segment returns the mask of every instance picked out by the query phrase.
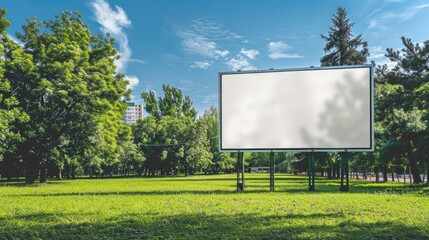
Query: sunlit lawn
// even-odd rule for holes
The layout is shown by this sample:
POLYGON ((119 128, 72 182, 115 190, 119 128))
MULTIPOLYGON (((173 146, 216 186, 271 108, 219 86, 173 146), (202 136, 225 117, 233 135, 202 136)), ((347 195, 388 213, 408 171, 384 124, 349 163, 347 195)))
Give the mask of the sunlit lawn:
POLYGON ((99 179, 87 179, 52 181, 45 185, 27 186, 21 182, 13 183, 0 182, 0 239, 429 239, 429 187, 413 187, 399 183, 377 183, 351 180, 350 193, 339 193, 339 180, 316 179, 316 192, 307 192, 307 181, 306 176, 276 175, 276 192, 269 192, 269 174, 246 174, 246 192, 235 192, 235 175, 228 175, 177 177, 99 179))

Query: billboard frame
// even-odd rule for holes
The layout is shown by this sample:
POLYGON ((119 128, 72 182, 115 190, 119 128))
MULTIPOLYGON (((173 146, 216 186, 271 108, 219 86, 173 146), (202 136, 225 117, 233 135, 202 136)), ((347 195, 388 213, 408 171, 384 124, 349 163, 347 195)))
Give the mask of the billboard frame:
POLYGON ((218 75, 219 109, 219 152, 235 152, 239 151, 250 152, 319 152, 370 152, 374 151, 374 66, 371 64, 367 64, 365 65, 350 65, 340 66, 318 67, 297 68, 281 69, 258 70, 242 71, 219 72, 218 75), (262 73, 285 72, 310 71, 317 70, 324 70, 347 69, 353 69, 356 68, 369 68, 370 74, 369 85, 370 89, 370 146, 367 148, 238 148, 240 149, 223 148, 222 143, 222 76, 225 75, 246 74, 255 73, 255 74, 262 73))

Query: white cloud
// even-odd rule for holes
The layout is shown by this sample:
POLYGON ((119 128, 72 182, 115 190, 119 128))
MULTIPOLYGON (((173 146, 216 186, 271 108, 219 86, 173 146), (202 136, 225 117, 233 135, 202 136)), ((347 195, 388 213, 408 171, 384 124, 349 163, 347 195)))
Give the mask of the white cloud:
POLYGON ((125 76, 125 80, 126 78, 129 82, 128 87, 127 85, 127 89, 133 89, 139 84, 139 80, 138 77, 134 76, 125 76))
POLYGON ((378 25, 376 20, 370 20, 370 23, 368 27, 369 29, 376 28, 378 25))
POLYGON ((214 100, 218 98, 218 95, 216 94, 210 94, 205 96, 204 97, 204 98, 202 102, 204 103, 208 103, 213 101, 214 100))
POLYGON ((368 59, 372 59, 372 60, 376 59, 387 58, 385 57, 386 49, 381 46, 377 46, 369 48, 370 56, 369 55, 368 59))
POLYGON ((242 48, 240 52, 242 54, 248 58, 251 59, 255 59, 258 54, 259 56, 259 51, 254 49, 251 49, 247 50, 243 48, 242 48))
POLYGON ((241 48, 240 52, 234 57, 225 61, 225 64, 229 66, 233 71, 240 70, 252 70, 256 69, 255 67, 251 65, 250 60, 255 60, 257 55, 259 55, 259 51, 255 49, 251 49, 247 50, 243 48, 241 48))
POLYGON ((275 53, 271 53, 270 52, 269 57, 275 60, 277 59, 288 58, 302 58, 304 57, 298 54, 293 54, 281 53, 273 52, 275 53))
POLYGON ((240 55, 237 56, 237 57, 227 60, 226 63, 233 71, 242 70, 252 70, 256 68, 254 67, 250 64, 249 59, 246 58, 240 55))
POLYGON ((268 47, 269 57, 275 60, 277 59, 288 58, 302 58, 305 57, 295 53, 286 53, 285 51, 292 48, 292 47, 285 43, 281 41, 277 41, 279 42, 270 42, 268 45, 268 47))
POLYGON ((117 71, 125 71, 127 63, 130 59, 132 52, 129 46, 128 42, 128 38, 125 32, 124 33, 124 28, 131 27, 131 22, 128 18, 124 10, 120 7, 116 5, 113 10, 106 1, 102 0, 95 0, 91 5, 97 21, 101 26, 101 31, 111 33, 116 40, 119 46, 119 53, 122 57, 120 59, 115 61, 117 67, 117 71))
POLYGON ((130 58, 129 61, 129 62, 133 62, 142 64, 146 64, 147 62, 145 60, 139 59, 130 58))
POLYGON ((227 56, 230 52, 226 50, 219 50, 216 42, 211 41, 206 37, 200 36, 200 34, 196 32, 188 31, 182 31, 177 34, 182 38, 182 45, 187 52, 205 57, 216 59, 227 56))
POLYGON ((289 46, 289 45, 281 41, 277 41, 279 42, 270 42, 268 46, 269 48, 269 52, 282 52, 292 47, 289 46))
POLYGON ((422 10, 429 7, 429 3, 425 3, 427 4, 419 4, 406 9, 405 11, 397 15, 403 20, 401 21, 403 21, 407 20, 413 17, 422 10))
MULTIPOLYGON (((384 7, 388 6, 388 4, 385 4, 381 7, 372 12, 367 18, 371 18, 369 22, 368 29, 377 29, 375 28, 383 29, 387 29, 388 23, 390 20, 396 21, 403 22, 413 18, 416 15, 423 10, 429 8, 429 3, 421 3, 406 7, 401 7, 399 11, 394 11, 382 12, 384 7)), ((402 1, 396 1, 387 1, 384 3, 395 2, 401 4, 404 2, 402 1)))
POLYGON ((181 44, 185 52, 198 57, 201 59, 194 61, 190 67, 195 68, 207 69, 213 65, 215 61, 220 61, 224 62, 229 60, 230 51, 221 47, 218 43, 226 41, 234 41, 239 40, 240 42, 244 41, 242 36, 226 30, 218 23, 208 19, 201 18, 191 22, 187 27, 176 30, 176 34, 181 40, 181 44))
POLYGON ((212 65, 208 62, 201 61, 197 61, 192 65, 190 66, 193 68, 209 69, 207 68, 209 67, 212 65))

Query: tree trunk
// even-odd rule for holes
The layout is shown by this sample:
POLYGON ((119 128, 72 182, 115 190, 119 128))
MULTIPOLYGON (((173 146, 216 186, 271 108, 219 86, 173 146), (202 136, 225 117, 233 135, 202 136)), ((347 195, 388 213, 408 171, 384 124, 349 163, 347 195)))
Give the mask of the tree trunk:
MULTIPOLYGON (((410 165, 409 165, 411 173, 413 178, 413 182, 416 183, 420 183, 422 182, 420 174, 415 157, 415 155, 413 151, 413 144, 411 140, 408 147, 408 153, 409 161, 410 165)), ((410 178, 410 182, 411 184, 411 180, 410 178)))
POLYGON ((23 157, 23 161, 26 162, 26 183, 29 184, 34 184, 35 181, 38 176, 39 170, 38 163, 35 157, 31 157, 30 154, 26 154, 21 157, 23 157))
POLYGON ((379 172, 378 168, 375 168, 375 172, 374 170, 376 178, 376 182, 379 182, 379 172))
POLYGON ((395 173, 393 165, 392 168, 392 177, 391 178, 393 183, 395 181, 394 177, 395 173))
POLYGON ((428 162, 426 170, 426 183, 429 184, 429 159, 428 162))
POLYGON ((47 169, 45 165, 46 164, 42 164, 40 170, 40 177, 39 182, 42 183, 46 183, 47 181, 47 169))
POLYGON ((57 177, 59 180, 62 179, 62 169, 60 168, 58 168, 57 177))
POLYGON ((339 179, 340 177, 340 163, 338 163, 340 162, 336 163, 336 178, 339 179))
POLYGON ((388 181, 387 172, 387 166, 384 166, 383 171, 383 182, 387 182, 388 181))

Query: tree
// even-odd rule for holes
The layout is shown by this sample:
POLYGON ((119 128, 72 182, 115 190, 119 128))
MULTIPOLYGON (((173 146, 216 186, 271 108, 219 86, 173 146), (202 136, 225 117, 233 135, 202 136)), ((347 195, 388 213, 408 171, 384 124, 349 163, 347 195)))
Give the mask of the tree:
POLYGON ((133 140, 130 126, 123 124, 120 129, 118 136, 118 140, 120 148, 120 154, 119 158, 120 164, 121 169, 124 176, 129 175, 131 171, 136 172, 140 177, 142 174, 143 163, 145 159, 142 153, 138 151, 137 147, 133 140))
MULTIPOLYGON (((62 147, 67 148, 69 143, 74 145, 85 144, 97 131, 100 126, 100 117, 105 115, 112 111, 123 112, 126 107, 121 98, 130 96, 126 89, 127 81, 124 80, 124 75, 117 72, 113 61, 119 57, 113 46, 114 40, 108 35, 92 35, 88 27, 81 19, 81 15, 77 12, 73 13, 66 11, 53 20, 40 22, 34 18, 28 20, 27 25, 23 26, 23 32, 16 35, 24 44, 24 53, 31 55, 31 61, 25 69, 25 73, 32 77, 22 78, 13 73, 9 74, 12 90, 17 93, 17 98, 22 105, 21 109, 29 114, 31 121, 27 124, 20 124, 18 128, 20 133, 25 137, 25 141, 18 146, 18 152, 26 165, 26 183, 33 183, 37 177, 40 169, 41 182, 46 180, 46 165, 48 161, 45 153, 51 153, 53 149, 62 147), (59 141, 63 136, 67 140, 65 146, 59 141)), ((121 118, 120 114, 110 114, 108 117, 121 118)), ((80 155, 71 155, 73 160, 80 155)))
POLYGON ((9 179, 13 177, 18 177, 20 164, 15 153, 18 143, 22 141, 22 136, 16 128, 16 124, 23 124, 29 121, 29 116, 25 112, 20 110, 20 101, 15 97, 14 92, 11 86, 10 77, 11 73, 15 74, 15 77, 20 78, 26 67, 31 67, 31 56, 23 52, 19 45, 10 39, 7 34, 6 31, 10 23, 5 17, 7 12, 3 7, 0 10, 0 169, 0 175, 9 179))
POLYGON ((193 108, 191 99, 187 96, 184 97, 180 89, 167 85, 163 85, 164 96, 156 97, 153 91, 144 92, 141 95, 145 102, 145 110, 151 115, 142 121, 138 122, 133 129, 135 141, 140 143, 140 147, 146 158, 145 166, 151 175, 158 171, 162 174, 172 174, 179 171, 187 175, 192 173, 197 170, 203 170, 207 171, 211 164, 212 154, 209 149, 209 142, 207 139, 207 126, 205 122, 200 119, 196 119, 197 111, 193 108))
MULTIPOLYGON (((325 55, 320 60, 322 66, 331 66, 354 65, 365 64, 369 55, 368 46, 367 42, 362 39, 362 33, 355 37, 353 36, 352 29, 355 23, 351 23, 347 15, 346 8, 338 7, 331 20, 333 24, 329 27, 328 36, 321 34, 321 38, 326 42, 324 49, 325 55)), ((331 166, 327 169, 328 177, 339 177, 340 167, 338 156, 334 153, 329 153, 328 156, 321 157, 320 159, 324 161, 321 165, 326 169, 326 165, 331 166)), ((336 131, 335 128, 330 121, 325 121, 322 123, 332 131, 336 131)), ((345 93, 342 97, 346 98, 348 97, 345 93)), ((340 107, 334 105, 331 107, 340 107)))
POLYGON ((204 120, 207 126, 207 136, 209 143, 209 147, 210 151, 213 156, 212 164, 210 168, 212 172, 217 174, 221 171, 225 171, 230 170, 235 168, 236 160, 235 158, 232 158, 230 153, 223 152, 219 152, 219 122, 217 108, 211 105, 210 109, 205 111, 203 116, 201 120, 204 120))
POLYGON ((163 84, 163 90, 164 96, 157 99, 154 92, 150 90, 141 94, 141 96, 145 102, 145 110, 151 115, 159 119, 167 116, 174 117, 185 116, 195 120, 197 112, 192 106, 192 100, 187 96, 183 97, 182 91, 178 88, 163 84))
POLYGON ((379 120, 384 122, 381 132, 384 133, 385 144, 384 148, 391 149, 392 155, 398 160, 405 155, 408 159, 409 166, 415 183, 421 182, 419 165, 423 165, 423 162, 418 161, 419 156, 422 159, 426 158, 426 164, 429 164, 429 159, 427 159, 427 142, 429 118, 428 110, 429 88, 429 67, 427 63, 429 62, 429 41, 426 41, 422 44, 415 44, 409 39, 402 37, 402 41, 404 48, 400 50, 394 50, 388 47, 386 56, 397 65, 392 69, 388 71, 387 66, 379 66, 378 69, 380 77, 379 85, 376 89, 383 95, 382 102, 382 111, 378 114, 379 120))
POLYGON ((327 42, 324 48, 325 55, 320 60, 322 66, 333 66, 352 65, 365 64, 369 53, 367 46, 367 42, 362 40, 362 33, 355 37, 353 36, 352 29, 355 23, 351 23, 347 16, 347 12, 343 7, 338 7, 332 18, 332 26, 330 26, 327 36, 321 34, 321 38, 327 42))

